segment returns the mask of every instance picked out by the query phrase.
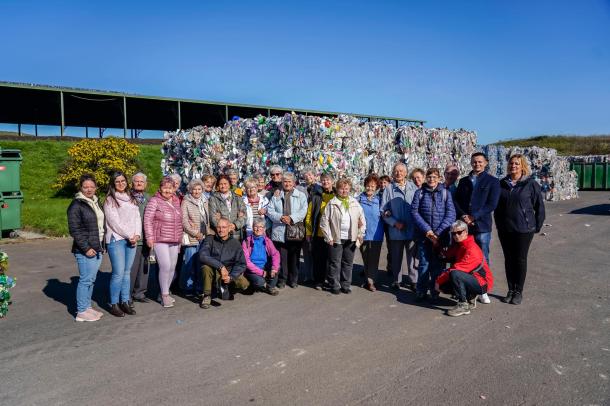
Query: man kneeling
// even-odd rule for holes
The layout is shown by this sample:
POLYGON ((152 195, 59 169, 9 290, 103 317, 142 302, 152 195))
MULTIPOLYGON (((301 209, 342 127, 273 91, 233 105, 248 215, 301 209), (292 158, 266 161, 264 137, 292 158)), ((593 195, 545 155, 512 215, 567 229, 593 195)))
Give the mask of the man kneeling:
MULTIPOLYGON (((200 307, 206 309, 210 307, 211 303, 212 283, 220 281, 220 287, 223 292, 228 292, 229 285, 236 290, 246 290, 249 285, 249 281, 243 275, 246 269, 246 262, 242 248, 238 240, 229 236, 231 223, 227 218, 222 218, 217 222, 216 231, 216 235, 206 237, 199 251, 199 259, 202 266, 203 291, 204 295, 200 307)), ((227 297, 223 295, 222 299, 230 299, 232 295, 228 294, 227 297)))
POLYGON ((448 316, 459 316, 470 313, 470 310, 476 308, 476 296, 492 291, 493 285, 493 276, 484 257, 481 249, 475 241, 473 236, 468 234, 468 226, 463 222, 459 220, 451 224, 451 234, 453 243, 443 255, 452 263, 451 267, 440 275, 435 284, 435 289, 440 292, 451 293, 457 296, 458 302, 456 306, 448 311, 448 316))
POLYGON ((256 219, 253 223, 253 233, 245 239, 242 245, 245 257, 247 268, 245 276, 255 289, 269 294, 276 297, 280 290, 276 287, 278 279, 278 271, 280 264, 280 254, 273 244, 272 240, 265 235, 265 219, 256 219))

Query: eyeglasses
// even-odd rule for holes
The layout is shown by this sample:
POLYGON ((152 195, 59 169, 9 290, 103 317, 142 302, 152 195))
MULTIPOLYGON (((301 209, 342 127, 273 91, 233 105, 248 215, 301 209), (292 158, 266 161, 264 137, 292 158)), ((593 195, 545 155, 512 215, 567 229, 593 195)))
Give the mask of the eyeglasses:
POLYGON ((280 176, 283 174, 281 173, 271 173, 271 176, 280 176))
POLYGON ((451 234, 452 236, 459 235, 465 232, 467 230, 459 230, 461 231, 457 231, 451 232, 451 234))

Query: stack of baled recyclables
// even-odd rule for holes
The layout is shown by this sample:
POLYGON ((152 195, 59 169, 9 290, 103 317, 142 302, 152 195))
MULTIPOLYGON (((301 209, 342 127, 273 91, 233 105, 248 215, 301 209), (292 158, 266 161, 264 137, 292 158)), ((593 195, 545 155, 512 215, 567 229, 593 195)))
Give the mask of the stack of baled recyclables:
POLYGON ((20 171, 22 160, 21 151, 12 149, 0 149, 0 229, 2 237, 17 237, 16 230, 21 228, 21 209, 23 202, 23 195, 20 188, 20 171))
POLYGON ((362 121, 352 116, 322 117, 287 114, 280 117, 269 117, 259 116, 253 119, 235 119, 226 123, 223 127, 197 127, 187 130, 166 133, 163 148, 164 158, 161 165, 164 174, 181 174, 184 183, 208 173, 215 174, 221 173, 230 168, 239 170, 242 180, 257 172, 267 174, 271 165, 277 165, 298 175, 309 169, 319 173, 332 173, 335 177, 344 176, 350 178, 354 185, 354 192, 360 191, 367 173, 390 174, 393 164, 399 161, 405 162, 410 169, 436 167, 442 170, 447 163, 456 163, 462 172, 469 171, 470 155, 476 151, 476 132, 463 130, 429 129, 419 126, 403 126, 398 128, 381 122, 362 121))

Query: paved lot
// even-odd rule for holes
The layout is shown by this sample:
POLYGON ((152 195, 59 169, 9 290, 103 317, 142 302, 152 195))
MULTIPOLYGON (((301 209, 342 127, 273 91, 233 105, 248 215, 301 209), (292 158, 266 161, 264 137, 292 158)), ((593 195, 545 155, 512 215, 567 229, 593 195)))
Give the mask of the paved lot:
MULTIPOLYGON (((137 305, 138 315, 117 320, 108 314, 98 323, 75 323, 72 316, 76 269, 68 240, 42 240, 1 246, 10 256, 12 272, 19 279, 9 317, 0 321, 0 405, 84 404, 89 405, 134 404, 231 404, 334 405, 338 404, 461 405, 610 405, 610 202, 608 193, 587 193, 579 200, 548 204, 546 236, 535 236, 523 305, 505 305, 493 297, 491 305, 480 305, 469 316, 450 318, 442 311, 453 304, 448 299, 436 307, 415 305, 412 293, 369 292, 355 287, 354 294, 335 296, 305 287, 283 290, 278 298, 265 295, 242 296, 209 311, 178 297, 176 308, 165 310, 155 303, 137 305)), ((492 245, 492 267, 497 281, 494 294, 503 295, 506 289, 501 252, 496 238, 492 245)), ((109 279, 109 264, 105 259, 94 296, 103 308, 109 279)))

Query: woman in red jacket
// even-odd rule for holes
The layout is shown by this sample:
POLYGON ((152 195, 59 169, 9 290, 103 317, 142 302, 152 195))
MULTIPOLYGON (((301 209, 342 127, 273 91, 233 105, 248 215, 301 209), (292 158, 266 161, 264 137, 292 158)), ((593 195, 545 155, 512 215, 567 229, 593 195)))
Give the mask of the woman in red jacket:
POLYGON ((441 290, 447 293, 453 292, 459 298, 456 306, 448 311, 448 316, 459 316, 470 313, 470 310, 476 308, 476 296, 492 291, 493 285, 493 276, 484 257, 482 250, 477 244, 472 235, 468 235, 468 226, 462 221, 458 220, 451 225, 451 234, 453 243, 443 255, 452 262, 452 266, 438 277, 434 288, 440 292, 441 290))
POLYGON ((161 180, 159 191, 149 200, 144 213, 144 226, 147 245, 154 249, 159 269, 159 282, 161 293, 161 302, 164 307, 173 307, 174 299, 170 296, 169 288, 174 276, 182 235, 182 225, 180 200, 175 194, 174 183, 170 177, 165 177, 161 180))

